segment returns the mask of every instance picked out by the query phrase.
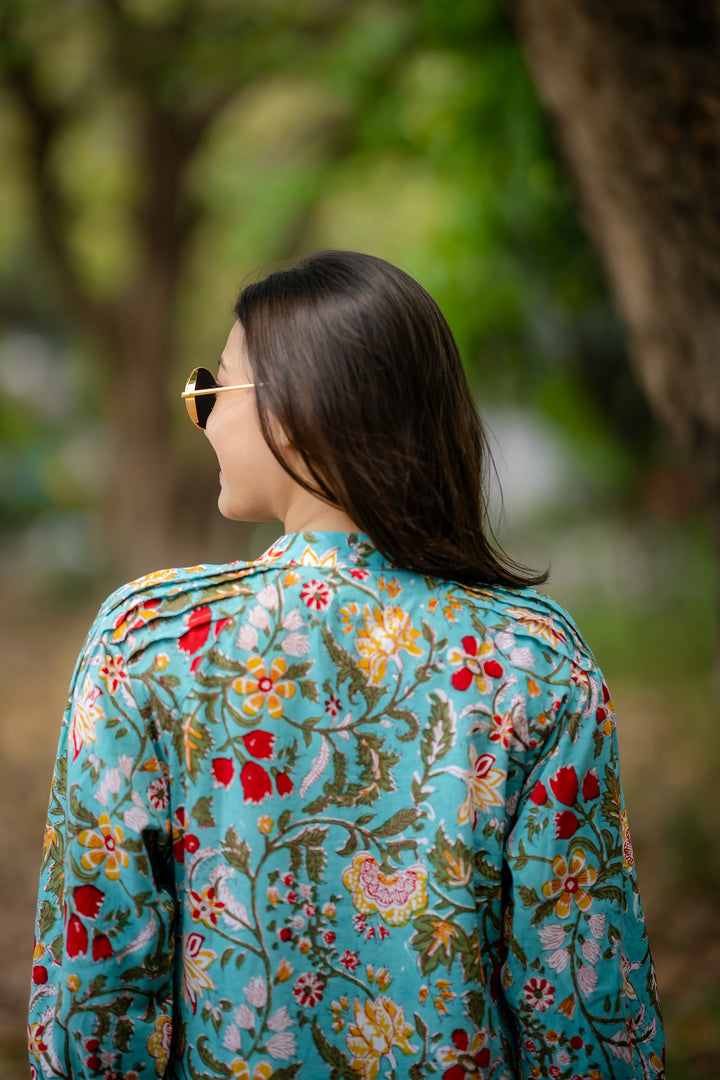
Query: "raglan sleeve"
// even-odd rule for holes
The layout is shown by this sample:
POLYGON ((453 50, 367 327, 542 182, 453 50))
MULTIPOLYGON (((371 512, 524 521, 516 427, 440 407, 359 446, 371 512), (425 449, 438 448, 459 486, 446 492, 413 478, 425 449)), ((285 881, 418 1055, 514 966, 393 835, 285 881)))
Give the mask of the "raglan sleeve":
POLYGON ((528 764, 512 828, 506 840, 505 958, 500 985, 515 1032, 520 1076, 614 1078, 664 1076, 664 1040, 656 983, 639 893, 619 769, 615 715, 606 683, 592 661, 579 656, 580 663, 566 661, 564 694, 560 689, 530 729, 528 764))
POLYGON ((172 980, 175 910, 170 815, 170 779, 159 734, 149 708, 136 700, 143 681, 132 676, 125 643, 114 641, 112 631, 96 623, 78 661, 61 730, 46 826, 37 913, 29 1020, 29 1045, 32 1076, 76 1078, 145 1073, 151 1060, 161 1076, 169 1054, 172 1023, 172 980))

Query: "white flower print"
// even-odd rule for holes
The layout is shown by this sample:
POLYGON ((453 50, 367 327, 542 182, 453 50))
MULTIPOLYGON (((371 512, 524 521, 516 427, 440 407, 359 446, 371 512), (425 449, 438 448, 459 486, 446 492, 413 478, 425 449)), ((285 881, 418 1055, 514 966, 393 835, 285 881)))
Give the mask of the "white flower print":
POLYGON ((243 625, 240 629, 237 636, 237 643, 240 648, 246 651, 254 651, 257 649, 258 639, 257 633, 253 626, 243 625))
POLYGON ((589 964, 596 964, 601 954, 601 950, 597 941, 589 939, 583 942, 581 949, 584 958, 589 964))
POLYGON ((223 1046, 227 1049, 234 1053, 238 1053, 241 1049, 242 1041, 241 1031, 234 1025, 230 1025, 227 1030, 223 1039, 223 1046))
POLYGON ((309 639, 307 635, 301 634, 296 632, 292 632, 280 641, 280 646, 283 652, 294 657, 301 657, 309 652, 309 639))
POLYGON ((267 1001, 267 985, 264 976, 256 976, 251 979, 248 985, 243 991, 248 1000, 255 1008, 260 1009, 264 1007, 267 1001))
POLYGON ((534 659, 532 651, 527 647, 516 647, 510 651, 510 658, 513 663, 521 667, 530 668, 534 667, 534 659))
POLYGON ((597 974, 594 968, 583 964, 578 970, 577 976, 580 988, 586 998, 590 996, 594 990, 597 982, 597 974))
POLYGON ((258 602, 264 607, 273 611, 278 604, 278 592, 274 585, 266 585, 257 595, 258 602))
POLYGON ((302 618, 299 608, 296 607, 285 614, 282 620, 282 628, 289 631, 296 631, 303 627, 305 624, 302 618))
POLYGON ((266 1046, 267 1050, 271 1057, 278 1059, 288 1059, 294 1056, 295 1052, 295 1036, 288 1032, 281 1032, 274 1035, 267 1041, 266 1046))
POLYGON ((257 604, 250 612, 248 617, 251 624, 259 629, 265 630, 269 628, 270 622, 268 611, 263 607, 257 604))
POLYGON ((272 1031, 279 1032, 284 1030, 295 1022, 289 1014, 286 1006, 283 1006, 271 1016, 267 1022, 268 1026, 272 1031))
POLYGON ((256 1017, 244 1002, 235 1012, 234 1017, 236 1023, 241 1030, 248 1030, 254 1028, 256 1023, 256 1017))

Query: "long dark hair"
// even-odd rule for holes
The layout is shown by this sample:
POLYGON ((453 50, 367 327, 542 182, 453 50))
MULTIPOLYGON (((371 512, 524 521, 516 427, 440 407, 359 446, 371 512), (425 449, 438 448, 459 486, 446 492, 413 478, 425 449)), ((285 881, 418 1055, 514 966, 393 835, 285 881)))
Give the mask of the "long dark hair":
POLYGON ((260 423, 268 445, 288 473, 306 489, 343 509, 395 565, 427 575, 473 584, 499 584, 516 588, 540 583, 548 577, 515 564, 498 546, 487 523, 483 473, 489 457, 484 430, 467 382, 455 340, 439 308, 426 291, 406 273, 378 257, 346 251, 321 251, 242 289, 234 311, 242 324, 255 383, 260 423), (274 415, 307 467, 311 482, 299 475, 283 458, 271 431, 270 416, 274 415))

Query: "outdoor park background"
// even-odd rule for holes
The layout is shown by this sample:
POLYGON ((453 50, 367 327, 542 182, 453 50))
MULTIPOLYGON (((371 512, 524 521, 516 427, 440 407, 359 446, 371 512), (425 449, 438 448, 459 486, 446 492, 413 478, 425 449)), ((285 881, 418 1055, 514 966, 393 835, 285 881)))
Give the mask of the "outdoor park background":
POLYGON ((629 361, 625 334, 524 61, 513 24, 500 2, 314 0, 303 5, 271 0, 65 0, 4 0, 0 12, 0 544, 2 715, 0 871, 3 905, 0 998, 0 1080, 26 1076, 24 1027, 39 857, 51 767, 73 662, 99 602, 119 582, 162 565, 252 557, 282 529, 227 525, 216 515, 216 459, 187 419, 179 396, 187 370, 217 363, 238 286, 260 268, 320 247, 356 248, 391 259, 417 277, 439 301, 457 335, 478 400, 489 424, 505 501, 497 530, 512 555, 534 567, 553 567, 548 591, 569 608, 596 652, 617 703, 625 792, 665 1014, 670 1080, 715 1080, 720 1074, 720 813, 718 701, 712 679, 718 584, 711 527, 697 478, 656 419, 629 361))

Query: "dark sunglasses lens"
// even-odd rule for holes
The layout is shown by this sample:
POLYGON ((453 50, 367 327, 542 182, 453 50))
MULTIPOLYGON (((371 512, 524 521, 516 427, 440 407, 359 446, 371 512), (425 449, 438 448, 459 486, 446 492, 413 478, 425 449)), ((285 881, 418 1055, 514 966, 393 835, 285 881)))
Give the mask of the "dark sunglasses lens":
MULTIPOLYGON (((204 430, 211 412, 216 400, 215 394, 206 394, 194 397, 198 425, 204 430)), ((216 381, 211 372, 204 368, 199 368, 195 384, 196 390, 202 390, 211 389, 217 386, 216 381)))

